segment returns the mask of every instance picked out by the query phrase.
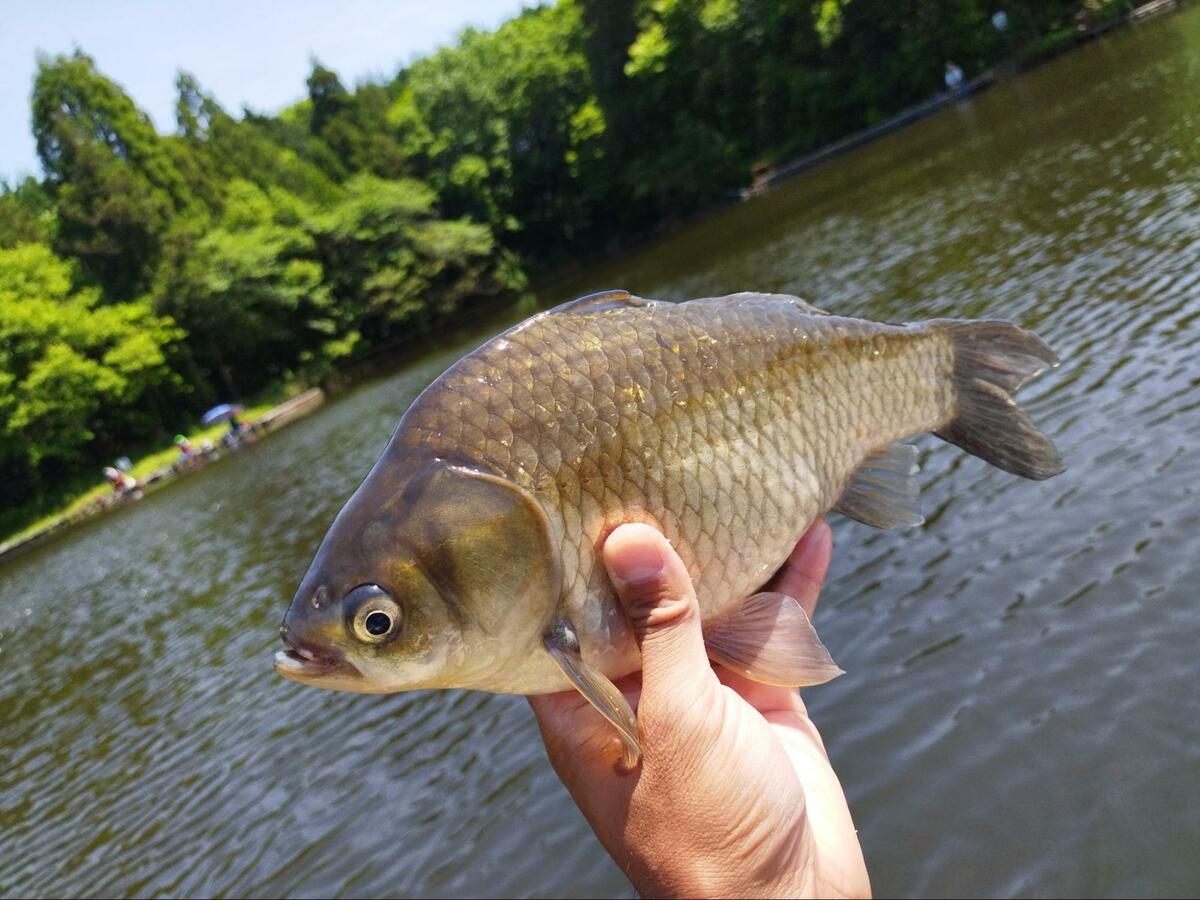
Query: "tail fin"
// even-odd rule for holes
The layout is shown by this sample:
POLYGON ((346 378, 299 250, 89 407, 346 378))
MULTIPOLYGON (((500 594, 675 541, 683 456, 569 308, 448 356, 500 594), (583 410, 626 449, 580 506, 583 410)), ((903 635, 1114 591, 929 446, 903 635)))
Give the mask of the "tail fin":
POLYGON ((1027 381, 1059 361, 1047 344, 1034 334, 1010 323, 990 321, 945 321, 940 323, 950 337, 955 353, 954 379, 958 398, 958 409, 955 418, 934 434, 1010 473, 1041 481, 1062 472, 1065 467, 1057 450, 1049 439, 1039 432, 1027 415, 1010 396, 1027 381))

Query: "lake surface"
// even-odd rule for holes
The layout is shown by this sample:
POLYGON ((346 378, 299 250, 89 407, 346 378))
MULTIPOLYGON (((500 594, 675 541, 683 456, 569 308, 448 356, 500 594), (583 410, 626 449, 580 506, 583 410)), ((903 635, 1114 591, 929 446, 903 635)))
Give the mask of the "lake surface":
MULTIPOLYGON (((847 676, 805 694, 847 791, 879 895, 1195 896, 1200 890, 1200 7, 1104 39, 651 247, 543 292, 544 304, 609 286, 673 300, 750 289, 795 293, 836 312, 896 321, 938 316, 1011 318, 1037 330, 1061 353, 1063 365, 1022 392, 1022 403, 1065 452, 1068 473, 1040 485, 1007 475, 931 438, 921 438, 924 527, 892 534, 837 520, 834 564, 815 623, 847 676)), ((456 692, 370 697, 332 694, 283 681, 270 670, 280 618, 328 523, 383 448, 399 416, 423 385, 504 322, 406 360, 398 375, 366 385, 281 434, 0 568, 0 894, 287 896, 630 895, 550 769, 524 699, 456 692)))

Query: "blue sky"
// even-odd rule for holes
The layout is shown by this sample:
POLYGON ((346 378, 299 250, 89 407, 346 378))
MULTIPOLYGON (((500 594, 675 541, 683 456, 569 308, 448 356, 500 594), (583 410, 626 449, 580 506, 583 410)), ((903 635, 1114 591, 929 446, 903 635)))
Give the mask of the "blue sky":
POLYGON ((78 46, 95 58, 101 71, 121 84, 161 131, 174 130, 174 78, 178 69, 190 71, 230 112, 239 112, 244 103, 259 111, 274 111, 303 96, 311 56, 339 72, 348 87, 369 76, 388 76, 414 57, 451 42, 467 24, 494 27, 526 6, 538 5, 532 0, 273 0, 206 0, 202 3, 173 0, 24 0, 6 4, 0 16, 0 179, 40 173, 29 124, 29 99, 38 51, 62 54, 78 46))

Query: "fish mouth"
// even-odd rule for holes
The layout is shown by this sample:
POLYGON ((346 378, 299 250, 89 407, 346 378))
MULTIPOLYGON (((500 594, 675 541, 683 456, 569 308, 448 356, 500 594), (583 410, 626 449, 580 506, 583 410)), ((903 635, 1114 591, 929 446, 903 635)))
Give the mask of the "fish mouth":
POLYGON ((304 682, 355 679, 362 678, 358 670, 339 653, 324 652, 318 651, 300 641, 289 629, 285 628, 280 631, 286 648, 275 652, 273 662, 274 668, 280 675, 293 680, 304 682))

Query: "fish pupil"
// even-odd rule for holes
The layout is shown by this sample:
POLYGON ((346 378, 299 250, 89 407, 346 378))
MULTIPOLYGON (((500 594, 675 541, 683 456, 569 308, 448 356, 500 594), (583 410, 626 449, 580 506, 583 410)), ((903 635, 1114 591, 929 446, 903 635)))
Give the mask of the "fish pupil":
POLYGON ((391 629, 392 621, 390 617, 385 613, 378 611, 374 611, 367 616, 364 623, 366 631, 373 636, 381 636, 387 633, 391 629))

